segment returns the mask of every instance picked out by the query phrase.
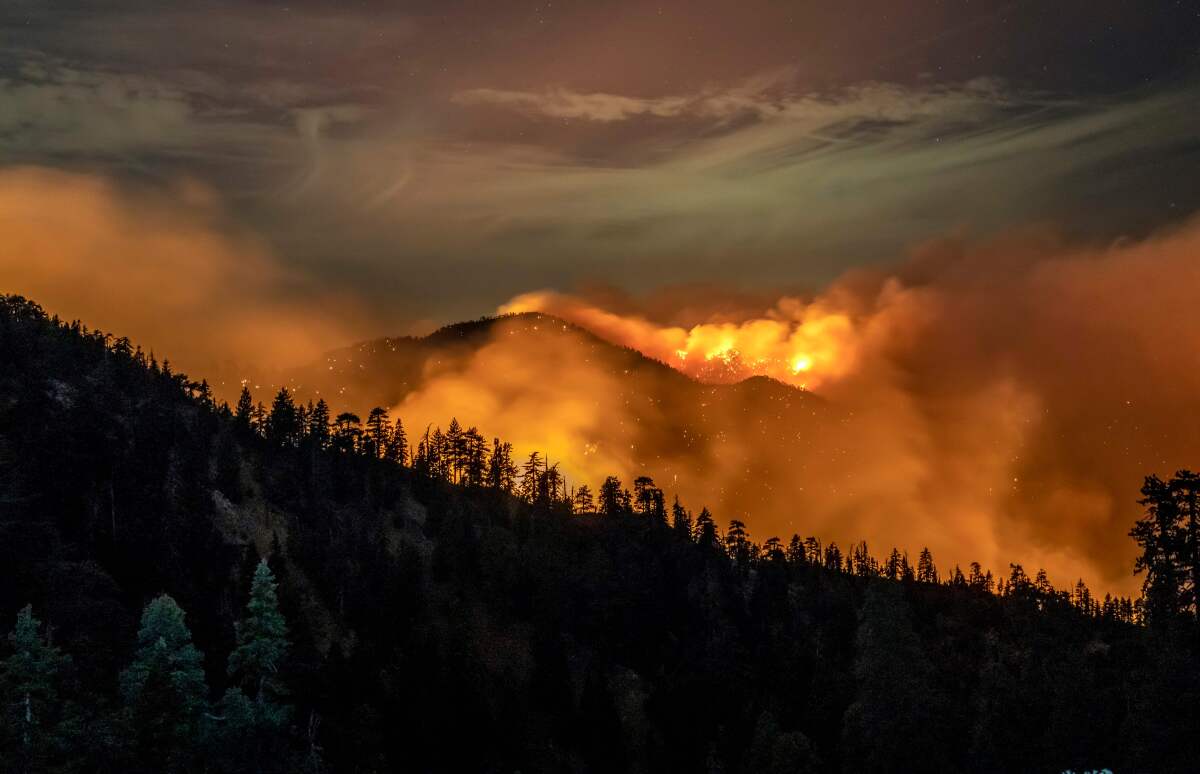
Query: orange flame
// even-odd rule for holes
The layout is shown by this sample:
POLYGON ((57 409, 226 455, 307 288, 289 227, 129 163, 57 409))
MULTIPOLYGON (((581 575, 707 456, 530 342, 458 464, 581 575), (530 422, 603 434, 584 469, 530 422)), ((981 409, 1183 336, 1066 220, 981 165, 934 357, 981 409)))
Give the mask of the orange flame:
POLYGON ((721 383, 738 381, 751 376, 766 376, 802 388, 815 388, 850 371, 855 363, 857 331, 849 313, 835 310, 823 302, 804 303, 795 299, 783 299, 759 318, 738 322, 705 322, 688 327, 662 326, 638 316, 623 316, 587 304, 575 298, 551 292, 536 292, 520 295, 501 307, 500 313, 542 312, 569 320, 605 338, 662 361, 700 381, 721 383))

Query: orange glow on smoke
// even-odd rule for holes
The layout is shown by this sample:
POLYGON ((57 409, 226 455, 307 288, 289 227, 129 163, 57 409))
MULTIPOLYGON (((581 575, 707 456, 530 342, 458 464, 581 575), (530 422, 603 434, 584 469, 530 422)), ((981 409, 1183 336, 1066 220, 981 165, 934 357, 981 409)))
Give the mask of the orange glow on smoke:
POLYGON ((518 296, 500 309, 501 313, 543 312, 569 319, 605 338, 643 352, 703 382, 731 383, 753 376, 767 376, 800 388, 816 388, 849 372, 855 365, 858 333, 850 315, 819 302, 805 304, 795 299, 783 299, 761 317, 740 322, 706 322, 687 327, 658 325, 638 316, 622 316, 586 304, 574 298, 550 292, 535 292, 518 296))

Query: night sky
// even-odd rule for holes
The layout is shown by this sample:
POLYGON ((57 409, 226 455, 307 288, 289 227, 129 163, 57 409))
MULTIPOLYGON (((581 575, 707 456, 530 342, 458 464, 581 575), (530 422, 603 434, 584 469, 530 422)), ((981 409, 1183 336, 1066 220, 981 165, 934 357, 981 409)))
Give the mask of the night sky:
POLYGON ((819 287, 852 266, 895 262, 916 243, 951 233, 986 235, 1047 223, 1069 239, 1093 244, 1141 234, 1191 215, 1200 205, 1197 64, 1200 11, 1192 2, 894 2, 890 0, 704 2, 171 2, 7 0, 0 11, 0 164, 54 168, 99 177, 128 195, 171 200, 183 184, 203 191, 220 213, 209 226, 258 241, 294 282, 335 293, 388 333, 488 313, 521 292, 605 283, 638 293, 668 284, 716 283, 748 290, 819 287))

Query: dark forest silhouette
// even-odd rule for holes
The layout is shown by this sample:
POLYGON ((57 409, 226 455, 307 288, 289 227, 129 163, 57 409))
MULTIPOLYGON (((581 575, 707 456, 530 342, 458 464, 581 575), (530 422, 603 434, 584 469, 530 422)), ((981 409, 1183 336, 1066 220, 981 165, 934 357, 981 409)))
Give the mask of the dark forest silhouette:
POLYGON ((1145 516, 1132 528, 1145 585, 1141 599, 1095 598, 1081 581, 1066 591, 1015 564, 998 577, 977 564, 940 571, 928 550, 874 557, 864 541, 847 548, 798 535, 755 542, 742 521, 692 511, 646 476, 572 485, 540 451, 517 460, 511 445, 458 422, 413 433, 383 408, 333 416, 324 401, 298 405, 285 388, 263 406, 246 389, 233 407, 128 342, 51 318, 24 298, 0 299, 0 622, 12 632, 0 650, 0 771, 840 771, 1191 770, 1200 755, 1200 668, 1197 611, 1200 476, 1183 470, 1167 481, 1150 476, 1141 490, 1145 516))

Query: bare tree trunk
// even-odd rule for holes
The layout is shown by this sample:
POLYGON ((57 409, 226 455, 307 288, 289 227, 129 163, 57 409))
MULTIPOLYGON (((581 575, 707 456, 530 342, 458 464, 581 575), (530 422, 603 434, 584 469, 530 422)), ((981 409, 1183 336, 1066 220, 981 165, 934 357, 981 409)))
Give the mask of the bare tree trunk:
POLYGON ((23 731, 23 746, 28 749, 31 743, 31 735, 30 731, 33 721, 33 716, 31 702, 31 694, 27 691, 24 698, 24 713, 25 727, 23 731))
POLYGON ((110 515, 112 538, 115 545, 117 538, 117 524, 115 510, 115 494, 113 484, 110 478, 109 485, 110 507, 110 515))
POLYGON ((321 770, 320 747, 317 743, 317 736, 321 720, 320 716, 314 711, 310 711, 307 733, 309 750, 309 757, 310 771, 317 772, 321 770))

